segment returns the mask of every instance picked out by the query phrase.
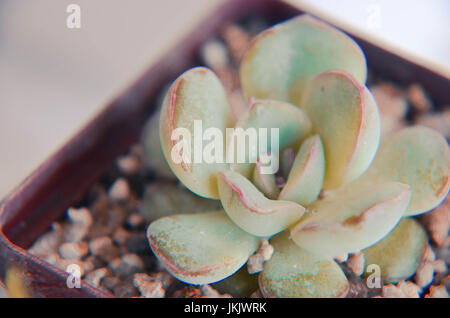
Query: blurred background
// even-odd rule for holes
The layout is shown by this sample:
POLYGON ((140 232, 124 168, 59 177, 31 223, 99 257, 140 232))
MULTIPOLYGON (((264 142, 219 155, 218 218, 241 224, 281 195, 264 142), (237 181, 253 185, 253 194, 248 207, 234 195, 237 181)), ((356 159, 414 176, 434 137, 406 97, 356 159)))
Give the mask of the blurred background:
MULTIPOLYGON (((78 130, 114 96, 123 89, 149 65, 163 54, 165 49, 182 36, 222 0, 54 0, 0 0, 0 199, 78 130), (71 14, 66 11, 69 4, 78 4, 81 10, 81 28, 69 29, 65 20, 71 14)), ((450 71, 450 0, 393 0, 290 0, 291 3, 310 8, 313 13, 320 12, 377 37, 423 59, 431 61, 444 72, 450 71)))

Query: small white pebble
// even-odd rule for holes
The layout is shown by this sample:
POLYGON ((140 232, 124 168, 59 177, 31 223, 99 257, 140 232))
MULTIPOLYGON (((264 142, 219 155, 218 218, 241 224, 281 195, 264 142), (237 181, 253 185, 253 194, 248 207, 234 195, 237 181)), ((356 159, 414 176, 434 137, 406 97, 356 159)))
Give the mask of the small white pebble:
POLYGON ((87 208, 78 208, 80 209, 73 208, 69 208, 67 211, 68 218, 70 219, 71 223, 76 224, 92 225, 93 223, 93 218, 90 212, 87 208))
POLYGON ((247 262, 247 266, 248 272, 249 274, 253 274, 261 272, 263 269, 264 261, 264 257, 260 254, 257 253, 250 256, 247 262))
POLYGON ((363 253, 359 253, 352 255, 347 261, 347 265, 355 274, 359 276, 363 274, 364 273, 365 263, 365 258, 363 253))
POLYGON ((110 238, 106 236, 102 236, 94 239, 89 242, 89 249, 92 255, 97 255, 101 254, 104 249, 108 249, 112 246, 112 242, 110 238))
POLYGON ((79 242, 85 238, 88 234, 93 224, 93 218, 90 212, 87 208, 82 208, 78 209, 72 208, 67 209, 67 215, 70 221, 70 223, 64 226, 63 237, 64 242, 79 242))
POLYGON ((120 171, 126 175, 132 175, 136 174, 139 170, 141 166, 139 159, 135 156, 131 155, 126 155, 128 156, 124 156, 117 159, 117 165, 120 171))
POLYGON ((424 263, 418 270, 415 276, 415 281, 419 287, 423 288, 427 286, 433 281, 434 277, 434 268, 432 263, 424 263))
POLYGON ((129 215, 126 221, 126 223, 131 227, 129 228, 135 229, 144 224, 144 217, 139 213, 133 213, 129 215))
POLYGON ((142 272, 145 264, 137 254, 129 253, 128 254, 124 254, 121 258, 117 257, 109 262, 108 267, 111 269, 115 276, 122 278, 126 278, 138 272, 142 272))
POLYGON ((448 235, 450 228, 450 195, 444 201, 444 202, 430 212, 424 215, 421 219, 424 221, 433 241, 439 246, 445 246, 446 242, 450 244, 450 239, 448 235))
POLYGON ((54 266, 60 268, 57 265, 60 258, 58 254, 56 253, 52 253, 54 254, 50 254, 45 257, 44 256, 44 260, 54 266))
POLYGON ((408 98, 411 103, 412 106, 418 111, 423 112, 427 112, 432 108, 432 104, 425 91, 421 85, 417 84, 412 84, 408 89, 408 98))
POLYGON ((62 226, 58 223, 52 223, 52 229, 48 232, 40 236, 33 244, 28 251, 31 254, 40 257, 44 258, 56 252, 61 241, 62 235, 62 226))
POLYGON ((270 260, 273 254, 274 250, 273 246, 271 245, 270 244, 267 239, 262 239, 261 242, 261 244, 259 248, 258 253, 262 255, 264 259, 264 261, 266 261, 270 260))
POLYGON ((124 227, 119 227, 113 234, 113 240, 116 244, 120 245, 124 245, 127 242, 131 235, 131 233, 123 228, 124 227))
POLYGON ((95 270, 87 274, 84 278, 84 280, 95 287, 99 287, 101 280, 109 274, 109 270, 105 267, 103 267, 95 270))
POLYGON ((89 251, 90 251, 92 255, 97 256, 106 261, 108 261, 114 258, 118 255, 118 252, 117 247, 114 246, 112 241, 110 237, 106 236, 102 236, 94 239, 89 242, 89 251))
POLYGON ((209 285, 201 285, 200 288, 201 293, 202 291, 203 296, 216 298, 220 296, 220 293, 215 289, 209 285))
POLYGON ((88 273, 94 270, 95 270, 95 265, 92 261, 88 260, 83 262, 83 269, 85 273, 88 273))
POLYGON ((396 286, 392 284, 388 285, 385 285, 382 290, 382 296, 385 298, 407 298, 407 297, 401 289, 396 286))
POLYGON ((120 283, 120 279, 114 276, 105 276, 101 281, 102 286, 103 286, 111 290, 112 290, 120 283))
POLYGON ((73 242, 67 242, 62 244, 61 244, 59 248, 59 252, 60 256, 64 259, 80 259, 86 255, 87 255, 88 251, 88 244, 85 242, 81 242, 77 243, 73 242))
POLYGON ((447 272, 447 266, 445 262, 441 259, 435 260, 432 264, 435 272, 442 274, 447 272))
POLYGON ((142 157, 144 153, 144 149, 142 144, 138 143, 132 146, 129 153, 130 153, 130 155, 136 156, 138 158, 142 158, 142 157))
POLYGON ((157 280, 162 282, 163 289, 164 288, 166 288, 170 286, 175 280, 174 276, 173 276, 166 271, 165 270, 163 271, 158 272, 152 276, 157 280))
POLYGON ((255 254, 251 255, 248 260, 247 264, 248 272, 251 274, 257 273, 262 271, 263 269, 264 262, 269 261, 272 256, 274 251, 273 246, 269 243, 267 239, 261 239, 259 248, 258 249, 255 254))
POLYGON ((412 282, 410 281, 400 281, 397 286, 403 293, 407 298, 419 298, 419 294, 421 290, 421 288, 412 282))
POLYGON ((441 286, 431 286, 430 289, 430 293, 425 296, 425 298, 449 298, 449 295, 444 285, 439 285, 441 286))
POLYGON ((232 296, 228 294, 222 294, 220 293, 215 289, 209 285, 202 285, 201 287, 200 285, 200 290, 204 298, 231 298, 232 296))
POLYGON ((85 271, 84 270, 83 262, 79 260, 71 260, 63 259, 56 253, 54 253, 44 258, 44 260, 61 270, 64 271, 68 271, 69 267, 70 266, 77 265, 79 270, 80 277, 84 275, 85 271))
POLYGON ((134 275, 133 284, 145 298, 163 298, 165 295, 165 291, 162 287, 161 281, 158 281, 146 274, 140 273, 134 275))
POLYGON ((202 45, 200 53, 204 62, 208 66, 212 68, 220 68, 225 67, 229 64, 229 59, 226 47, 224 43, 218 40, 209 40, 202 45))
POLYGON ((114 200, 120 201, 124 201, 128 199, 130 195, 130 188, 128 183, 126 179, 123 178, 119 178, 112 184, 109 190, 108 194, 111 199, 114 200))
POLYGON ((124 264, 131 266, 136 268, 143 269, 145 265, 141 258, 136 254, 132 253, 128 253, 128 254, 123 255, 121 259, 124 264))
POLYGON ((108 266, 114 273, 117 272, 122 264, 122 261, 120 257, 117 257, 109 261, 108 266))

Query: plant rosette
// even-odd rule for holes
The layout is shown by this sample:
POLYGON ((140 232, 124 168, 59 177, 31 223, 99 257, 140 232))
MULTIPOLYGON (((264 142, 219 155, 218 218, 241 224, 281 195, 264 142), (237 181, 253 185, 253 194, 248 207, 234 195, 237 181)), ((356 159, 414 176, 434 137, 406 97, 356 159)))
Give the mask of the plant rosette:
MULTIPOLYGON (((447 196, 450 184, 450 151, 446 139, 433 129, 417 126, 405 128, 382 138, 380 130, 380 116, 376 101, 366 86, 367 67, 364 54, 358 45, 344 33, 308 15, 302 15, 267 29, 253 40, 240 65, 240 79, 243 92, 249 102, 248 108, 235 119, 224 86, 212 71, 203 67, 193 68, 180 75, 172 84, 164 100, 159 119, 160 146, 155 144, 151 152, 162 151, 170 169, 189 190, 202 197, 220 201, 222 206, 219 210, 193 214, 187 213, 163 216, 149 225, 147 234, 151 249, 172 275, 186 283, 200 285, 235 279, 255 281, 240 270, 259 248, 262 239, 268 239, 275 252, 265 262, 258 278, 260 292, 267 297, 344 297, 348 292, 349 282, 334 258, 341 254, 363 252, 371 264, 380 264, 384 281, 399 281, 414 275, 425 252, 427 238, 422 227, 410 217, 432 210, 447 196), (196 152, 194 143, 186 142, 181 146, 174 133, 179 127, 194 133, 196 120, 201 122, 203 131, 213 127, 225 136, 228 129, 254 130, 258 141, 263 140, 264 150, 252 155, 254 144, 244 143, 245 162, 235 162, 234 143, 227 140, 214 149, 214 161, 190 160, 188 155, 196 152), (279 159, 279 170, 267 172, 267 155, 279 159), (277 134, 266 134, 260 129, 276 129, 277 134), (276 147, 269 141, 278 136, 276 147)), ((207 139, 215 139, 213 133, 207 139)))

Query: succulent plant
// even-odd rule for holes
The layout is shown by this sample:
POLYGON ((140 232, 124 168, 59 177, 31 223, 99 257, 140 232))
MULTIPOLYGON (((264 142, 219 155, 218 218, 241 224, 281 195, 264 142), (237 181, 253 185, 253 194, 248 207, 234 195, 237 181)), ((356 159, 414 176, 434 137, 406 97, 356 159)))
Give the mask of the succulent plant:
MULTIPOLYGON (((275 252, 259 275, 259 287, 263 295, 269 297, 345 297, 349 285, 346 277, 334 259, 338 254, 364 251, 369 262, 379 264, 386 281, 397 281, 412 275, 419 265, 427 239, 421 226, 409 217, 427 212, 439 204, 448 194, 450 182, 450 151, 446 140, 434 130, 419 126, 406 128, 384 139, 380 135, 380 119, 376 101, 365 84, 367 71, 365 56, 359 46, 344 33, 308 15, 302 15, 272 27, 255 37, 240 65, 241 88, 249 101, 248 111, 234 122, 224 86, 213 72, 203 67, 190 69, 177 78, 171 86, 162 105, 159 126, 162 151, 172 171, 187 188, 202 197, 221 201, 222 208, 211 212, 164 216, 150 224, 147 234, 153 252, 175 277, 190 284, 207 284, 221 281, 237 272, 242 277, 242 267, 258 248, 261 238, 269 239, 275 252), (261 173, 261 157, 256 163, 228 164, 225 158, 229 145, 225 144, 220 155, 223 160, 215 163, 181 161, 177 164, 170 158, 175 143, 170 137, 178 126, 194 130, 194 120, 202 120, 203 128, 216 127, 225 132, 227 128, 279 128, 280 171, 274 174, 261 173)), ((266 153, 277 151, 269 148, 266 153)))

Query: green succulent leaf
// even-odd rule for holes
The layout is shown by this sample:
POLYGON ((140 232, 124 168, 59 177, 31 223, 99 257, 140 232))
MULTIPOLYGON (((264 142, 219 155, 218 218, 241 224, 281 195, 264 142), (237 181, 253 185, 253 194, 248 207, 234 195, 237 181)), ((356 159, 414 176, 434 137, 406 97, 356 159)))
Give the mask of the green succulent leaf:
POLYGON ((301 105, 311 119, 315 133, 321 136, 325 152, 326 168, 324 184, 324 189, 335 189, 354 180, 364 173, 374 158, 379 144, 380 136, 380 120, 377 106, 375 101, 368 89, 362 85, 350 74, 342 71, 330 70, 319 74, 310 80, 305 90, 301 105))
POLYGON ((146 189, 142 202, 141 213, 148 220, 155 220, 162 217, 177 214, 190 214, 207 212, 219 209, 220 207, 220 201, 202 198, 196 195, 181 185, 167 182, 159 182, 152 185, 146 189))
POLYGON ((338 264, 334 261, 309 252, 299 247, 289 239, 289 234, 285 232, 278 235, 271 240, 271 244, 274 248, 275 252, 271 259, 265 263, 263 272, 259 275, 260 290, 265 297, 293 298, 294 297, 308 298, 331 297, 345 297, 349 288, 348 280, 338 264))
MULTIPOLYGON (((248 112, 236 124, 236 129, 241 129, 248 132, 250 127, 256 134, 258 148, 260 144, 267 145, 266 149, 257 149, 261 153, 275 152, 278 156, 280 149, 292 147, 298 149, 302 141, 310 134, 312 126, 310 120, 304 111, 293 105, 288 103, 274 100, 266 100, 252 99, 248 112), (272 134, 272 129, 278 129, 278 137, 272 134), (266 137, 260 133, 260 127, 266 131, 266 137), (276 145, 276 149, 272 149, 272 145, 276 145)), ((247 144, 246 149, 245 164, 239 164, 237 168, 244 176, 248 177, 251 172, 251 165, 247 164, 250 160, 250 147, 254 147, 256 144, 247 144)), ((236 148, 239 144, 235 139, 228 141, 227 150, 229 153, 234 150, 235 158, 238 152, 236 148)), ((234 162, 242 162, 237 158, 234 162)))
POLYGON ((320 136, 316 135, 305 140, 296 156, 286 184, 280 194, 279 199, 296 202, 304 206, 308 205, 314 202, 319 195, 322 188, 325 170, 325 160, 323 147, 320 136))
POLYGON ((412 126, 414 127, 405 128, 394 134, 380 146, 380 149, 372 165, 365 175, 362 182, 375 182, 389 180, 405 183, 410 185, 412 195, 411 202, 404 216, 415 215, 429 211, 438 205, 448 195, 450 184, 450 150, 447 142, 444 137, 437 132, 429 128, 421 126, 412 126))
POLYGON ((240 227, 247 232, 257 236, 264 237, 270 236, 280 232, 292 225, 302 217, 305 209, 300 205, 294 202, 278 200, 271 200, 265 197, 250 181, 240 174, 234 171, 219 172, 218 183, 219 193, 223 208, 231 219, 240 227))
POLYGON ((303 110, 289 103, 275 100, 259 99, 252 99, 249 109, 246 115, 239 120, 236 126, 244 129, 251 128, 265 128, 268 130, 267 139, 268 151, 270 151, 271 142, 270 133, 271 128, 279 128, 279 148, 292 147, 296 149, 299 147, 303 139, 308 136, 312 128, 311 121, 303 110))
POLYGON ((255 186, 268 198, 274 200, 278 198, 280 191, 276 183, 275 174, 266 174, 262 173, 261 167, 261 163, 257 162, 254 169, 252 177, 252 181, 255 186))
POLYGON ((300 99, 306 85, 310 78, 319 73, 331 69, 338 69, 347 71, 363 84, 366 80, 367 68, 364 54, 358 45, 347 35, 331 26, 309 15, 302 15, 272 27, 263 32, 254 39, 242 61, 240 69, 241 84, 244 92, 247 97, 265 98, 286 101, 299 105, 300 99))
MULTIPOLYGON (((218 171, 227 169, 225 157, 225 144, 220 159, 221 163, 208 163, 201 160, 200 164, 195 162, 194 139, 194 120, 200 120, 203 132, 209 128, 216 128, 223 132, 228 127, 233 127, 233 121, 225 90, 222 84, 215 74, 207 68, 199 67, 188 70, 182 74, 172 85, 167 94, 161 111, 160 124, 160 138, 164 156, 175 175, 193 192, 204 197, 218 199, 216 175, 218 171), (186 128, 190 133, 192 142, 190 144, 190 162, 182 158, 178 164, 172 158, 173 150, 185 139, 171 140, 172 135, 179 128, 186 128)), ((180 157, 188 152, 173 151, 180 157)))
POLYGON ((144 156, 146 165, 155 170, 158 175, 168 178, 174 179, 176 178, 174 174, 171 170, 166 161, 161 148, 159 129, 160 112, 155 113, 157 114, 152 115, 146 124, 143 131, 142 142, 144 150, 144 156))
POLYGON ((318 200, 308 208, 308 212, 291 230, 292 239, 301 247, 308 250, 331 258, 340 254, 357 252, 377 242, 389 233, 397 224, 403 215, 410 201, 410 186, 396 182, 386 182, 388 183, 377 184, 338 195, 332 195, 318 200))
POLYGON ((418 269, 424 257, 427 246, 428 238, 425 231, 418 222, 411 218, 403 218, 394 230, 385 238, 376 244, 363 251, 366 260, 366 264, 377 264, 380 268, 383 279, 387 283, 397 282, 411 277, 418 269))
POLYGON ((207 284, 219 281, 233 274, 245 264, 249 256, 255 252, 258 247, 259 239, 243 231, 234 225, 223 211, 216 211, 211 213, 187 215, 177 215, 162 218, 152 223, 147 230, 147 234, 151 249, 171 274, 180 280, 190 284, 207 284))

